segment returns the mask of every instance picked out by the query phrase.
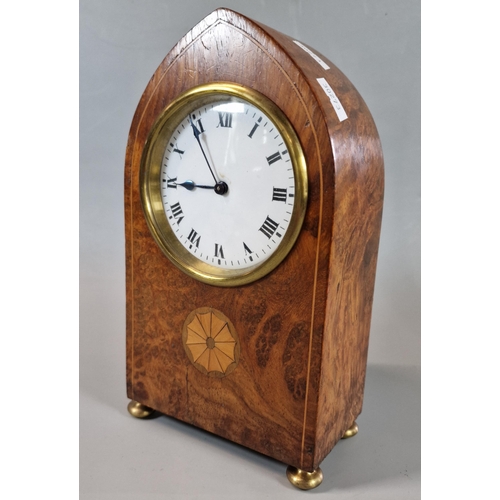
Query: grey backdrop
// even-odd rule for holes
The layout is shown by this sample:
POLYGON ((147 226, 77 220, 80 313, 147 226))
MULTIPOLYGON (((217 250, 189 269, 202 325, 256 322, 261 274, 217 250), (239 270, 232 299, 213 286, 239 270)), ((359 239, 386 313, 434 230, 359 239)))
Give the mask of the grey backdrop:
POLYGON ((420 392, 419 385, 420 345, 420 1, 411 0, 264 0, 244 1, 184 0, 178 3, 171 0, 80 0, 80 166, 80 271, 81 491, 81 498, 217 498, 224 497, 261 498, 290 498, 304 494, 294 490, 284 478, 284 465, 166 417, 148 421, 133 420, 126 412, 125 377, 125 278, 123 202, 123 167, 127 136, 134 110, 147 83, 165 55, 182 36, 216 7, 226 6, 311 45, 338 66, 356 86, 372 112, 382 140, 386 169, 386 192, 373 312, 364 410, 359 419, 360 435, 338 444, 322 464, 325 482, 313 493, 337 498, 412 499, 420 497, 420 392))

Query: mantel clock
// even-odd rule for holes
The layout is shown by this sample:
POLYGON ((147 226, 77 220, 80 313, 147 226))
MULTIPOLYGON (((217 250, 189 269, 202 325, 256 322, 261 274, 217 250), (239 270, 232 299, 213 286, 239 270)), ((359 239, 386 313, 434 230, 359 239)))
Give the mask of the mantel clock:
POLYGON ((228 9, 217 9, 193 28, 167 55, 151 79, 139 103, 131 127, 126 155, 125 190, 127 301, 127 393, 131 401, 129 411, 136 417, 146 417, 156 410, 289 464, 287 475, 295 486, 306 489, 318 486, 323 478, 319 465, 339 439, 357 433, 356 417, 361 413, 383 195, 383 158, 377 131, 367 106, 349 80, 325 57, 302 43, 228 9))

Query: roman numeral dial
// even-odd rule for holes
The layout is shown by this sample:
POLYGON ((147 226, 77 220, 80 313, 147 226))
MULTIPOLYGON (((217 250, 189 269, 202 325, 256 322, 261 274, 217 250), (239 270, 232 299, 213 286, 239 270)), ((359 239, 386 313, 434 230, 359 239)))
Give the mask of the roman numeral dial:
POLYGON ((242 97, 228 93, 214 93, 213 97, 203 96, 181 106, 168 126, 169 133, 165 140, 159 175, 159 201, 163 206, 168 233, 169 257, 177 259, 178 267, 183 268, 185 262, 189 262, 190 268, 199 268, 204 273, 224 276, 245 275, 260 267, 273 256, 281 246, 288 244, 290 229, 298 225, 293 220, 297 194, 297 176, 291 153, 293 144, 288 142, 294 131, 284 132, 286 126, 264 107, 242 97))

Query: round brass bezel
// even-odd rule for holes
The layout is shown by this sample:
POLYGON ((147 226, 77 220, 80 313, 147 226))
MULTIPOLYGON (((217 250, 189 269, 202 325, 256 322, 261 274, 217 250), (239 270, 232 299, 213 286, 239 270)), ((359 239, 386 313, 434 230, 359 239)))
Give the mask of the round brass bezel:
POLYGON ((218 82, 194 87, 183 93, 165 108, 154 124, 146 142, 141 160, 140 179, 140 187, 141 201, 148 226, 159 247, 175 266, 190 276, 202 282, 212 285, 229 287, 251 283, 266 275, 280 264, 292 248, 300 232, 305 214, 307 202, 307 168, 304 154, 297 135, 289 121, 279 107, 266 97, 255 90, 234 83, 218 82), (293 168, 295 180, 295 199, 289 226, 281 242, 273 254, 265 261, 252 267, 234 270, 216 267, 200 260, 190 253, 176 237, 167 220, 161 195, 161 170, 164 152, 170 138, 174 131, 190 112, 205 104, 212 103, 218 100, 227 100, 228 95, 243 99, 259 109, 271 120, 282 136, 287 147, 293 168))

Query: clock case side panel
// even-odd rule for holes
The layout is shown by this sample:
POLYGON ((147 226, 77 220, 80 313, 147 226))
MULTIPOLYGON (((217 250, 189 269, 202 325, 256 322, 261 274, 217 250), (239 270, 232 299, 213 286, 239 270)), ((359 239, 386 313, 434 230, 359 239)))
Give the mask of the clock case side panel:
POLYGON ((128 398, 135 400, 132 377, 133 351, 132 335, 133 329, 133 232, 134 230, 133 225, 134 215, 132 206, 133 202, 132 184, 133 172, 133 163, 134 153, 137 149, 136 137, 137 135, 138 124, 142 115, 147 93, 145 91, 135 111, 128 137, 125 159, 124 180, 124 208, 126 275, 126 392, 128 398))
POLYGON ((384 190, 384 166, 382 148, 376 127, 368 107, 352 83, 331 62, 324 58, 331 68, 324 77, 336 94, 343 106, 348 118, 340 123, 328 97, 320 90, 317 95, 325 111, 334 154, 335 172, 335 200, 326 310, 325 335, 318 414, 316 460, 320 462, 353 424, 362 410, 377 259, 381 227, 384 190))
POLYGON ((197 26, 169 53, 152 78, 141 100, 132 126, 127 154, 126 185, 127 271, 127 367, 129 397, 163 412, 289 464, 310 470, 313 462, 316 415, 321 367, 321 340, 324 328, 324 305, 326 299, 331 226, 320 222, 332 217, 333 199, 322 194, 333 192, 333 177, 325 182, 321 178, 324 165, 334 168, 326 125, 320 109, 299 69, 273 39, 254 23, 226 9, 218 9, 197 26), (307 155, 310 187, 308 209, 301 233, 290 254, 274 271, 250 286, 222 289, 191 280, 189 298, 186 276, 171 265, 161 253, 148 232, 139 202, 138 176, 141 153, 154 118, 176 95, 190 87, 216 80, 231 81, 255 89, 277 103, 293 124, 307 155), (239 367, 227 378, 210 380, 192 367, 182 351, 176 333, 182 323, 179 313, 163 314, 167 310, 162 296, 184 296, 184 310, 209 305, 223 311, 234 323, 243 344, 239 367), (236 43, 231 44, 232 25, 238 33, 237 43, 249 49, 240 65, 228 67, 224 58, 231 58, 236 43), (155 350, 149 347, 160 342, 168 346, 174 368, 162 371, 155 350), (158 306, 149 319, 141 312, 151 283, 157 292, 149 298, 158 306), (169 79, 167 93, 157 92, 167 71, 176 64, 183 70, 169 79), (269 304, 266 312, 257 319, 251 306, 256 300, 256 295, 269 304), (262 71, 261 61, 252 61, 252 53, 273 60, 272 70, 262 71), (237 385, 237 380, 246 370, 248 383, 244 394, 237 385), (195 39, 198 32, 200 58, 196 58, 189 42, 195 39), (161 323, 170 329, 163 342, 159 333, 161 323), (147 279, 138 278, 137 268, 149 272, 147 279), (222 38, 214 38, 214 29, 222 33, 222 38), (256 323, 246 328, 245 323, 256 319, 256 323), (298 97, 290 100, 290 93, 298 97))
MULTIPOLYGON (((323 364, 318 428, 320 444, 317 449, 319 461, 328 454, 335 444, 345 433, 362 411, 376 270, 381 228, 384 191, 384 163, 381 143, 375 123, 366 103, 350 81, 337 69, 327 80, 335 90, 349 118, 339 124, 331 112, 328 122, 335 158, 335 201, 332 245, 330 257, 329 289, 327 303, 327 319, 325 330, 324 360, 332 360, 323 364), (329 396, 333 387, 335 399, 347 402, 344 407, 337 406, 329 396)), ((326 96, 320 94, 325 107, 332 106, 326 96)))
POLYGON ((293 39, 269 29, 303 69, 304 74, 320 103, 328 128, 334 159, 334 169, 328 175, 334 176, 334 209, 331 246, 329 253, 328 296, 326 303, 326 316, 322 350, 321 373, 316 428, 314 466, 318 465, 345 433, 361 412, 362 408, 376 267, 381 227, 384 187, 384 170, 382 148, 376 127, 368 107, 352 83, 334 64, 317 51, 307 48, 330 68, 326 70, 314 57, 295 43, 293 39), (335 92, 347 115, 347 119, 341 122, 331 103, 316 78, 324 78, 335 92))
POLYGON ((381 228, 384 190, 384 172, 382 148, 373 119, 365 103, 353 86, 350 94, 343 102, 351 122, 344 127, 331 123, 330 128, 334 146, 336 189, 332 245, 330 257, 329 289, 327 303, 327 320, 325 326, 324 360, 322 378, 318 428, 320 445, 317 450, 320 459, 328 454, 338 440, 342 437, 362 411, 377 260, 381 228), (342 400, 347 403, 343 406, 335 405, 334 401, 342 400), (333 388, 334 400, 330 396, 333 388))

